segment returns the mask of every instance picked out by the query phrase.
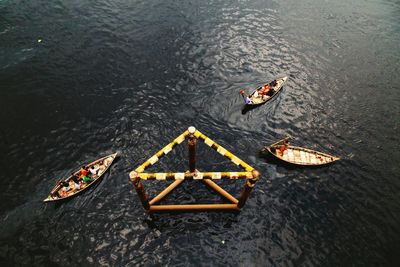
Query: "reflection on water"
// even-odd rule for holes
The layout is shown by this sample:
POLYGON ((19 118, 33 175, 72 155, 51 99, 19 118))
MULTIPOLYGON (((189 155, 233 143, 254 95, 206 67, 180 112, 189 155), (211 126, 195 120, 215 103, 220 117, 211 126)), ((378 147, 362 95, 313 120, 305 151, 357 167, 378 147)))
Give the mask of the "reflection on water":
MULTIPOLYGON (((189 2, 162 1, 72 2, 47 2, 36 0, 31 2, 3 1, 0 5, 3 22, 0 26, 1 50, 0 144, 2 173, 1 188, 0 262, 5 265, 117 265, 227 265, 394 265, 398 262, 399 238, 398 198, 399 132, 400 99, 397 94, 399 86, 399 5, 396 1, 350 2, 291 1, 189 2), (146 215, 128 179, 128 173, 191 125, 195 127, 264 174, 240 214, 212 212, 146 215), (65 177, 78 166, 115 151, 121 152, 121 159, 114 163, 101 182, 89 191, 63 204, 43 205, 41 201, 60 177, 65 177), (296 144, 340 156, 343 160, 324 168, 295 168, 277 163, 259 154, 260 148, 290 134, 296 144), (251 110, 245 110, 240 88, 250 91, 257 85, 283 75, 290 77, 283 91, 272 101, 251 110)), ((171 202, 220 201, 205 186, 187 182, 166 200, 171 202)), ((199 144, 199 169, 220 171, 232 168, 231 163, 199 144)), ((151 170, 186 170, 187 148, 183 144, 151 170)), ((242 184, 221 182, 235 197, 241 193, 242 184)), ((151 182, 144 184, 150 195, 157 194, 165 185, 151 182)))

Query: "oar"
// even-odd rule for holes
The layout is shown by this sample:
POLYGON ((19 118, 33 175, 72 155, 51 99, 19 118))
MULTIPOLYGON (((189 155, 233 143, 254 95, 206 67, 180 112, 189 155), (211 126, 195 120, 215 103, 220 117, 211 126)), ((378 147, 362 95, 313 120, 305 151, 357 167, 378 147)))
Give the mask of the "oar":
POLYGON ((55 190, 63 181, 64 180, 60 179, 53 188, 50 193, 51 193, 51 194, 55 192, 55 190))
POLYGON ((56 188, 57 189, 59 185, 63 182, 68 182, 72 176, 70 176, 64 180, 62 179, 59 180, 53 188, 50 193, 54 193, 56 188))
POLYGON ((245 94, 246 96, 246 94, 244 89, 240 89, 240 92, 239 92, 245 100, 246 97, 245 94))
POLYGON ((289 139, 291 137, 287 136, 286 137, 271 145, 269 146, 271 147, 285 141, 289 139))

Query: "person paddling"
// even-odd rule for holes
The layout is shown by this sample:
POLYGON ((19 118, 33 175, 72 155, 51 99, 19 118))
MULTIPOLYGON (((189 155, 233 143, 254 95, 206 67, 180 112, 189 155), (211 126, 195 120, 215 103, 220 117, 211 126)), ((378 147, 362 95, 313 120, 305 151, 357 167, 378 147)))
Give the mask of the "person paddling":
POLYGON ((246 105, 247 104, 252 104, 252 102, 248 94, 246 94, 246 93, 243 88, 242 90, 241 88, 240 93, 244 98, 245 100, 246 105))

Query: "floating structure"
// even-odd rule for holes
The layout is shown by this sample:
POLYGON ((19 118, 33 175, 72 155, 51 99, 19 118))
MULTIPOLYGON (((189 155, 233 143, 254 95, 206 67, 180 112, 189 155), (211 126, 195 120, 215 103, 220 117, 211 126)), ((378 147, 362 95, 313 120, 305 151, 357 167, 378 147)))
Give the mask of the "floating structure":
POLYGON ((293 164, 305 166, 315 166, 329 164, 334 162, 340 159, 340 158, 324 153, 306 148, 289 145, 288 140, 290 139, 287 137, 269 146, 264 147, 262 151, 264 152, 267 151, 279 159, 286 162, 293 164))
POLYGON ((242 208, 259 178, 261 174, 252 167, 215 142, 193 127, 189 127, 188 129, 134 170, 129 173, 130 180, 134 186, 144 208, 149 212, 169 211, 212 210, 225 210, 238 211, 242 208), (156 204, 186 180, 197 180, 201 181, 230 202, 229 204, 188 204, 162 205, 156 204), (201 172, 196 169, 196 148, 197 140, 202 140, 205 144, 233 162, 244 170, 243 172, 201 172), (189 169, 185 172, 149 173, 144 172, 147 168, 155 164, 161 158, 167 154, 178 145, 185 141, 187 139, 189 159, 188 161, 189 169), (220 179, 246 179, 244 188, 238 200, 218 185, 212 180, 219 180, 220 179), (153 199, 149 200, 143 186, 143 181, 147 180, 173 180, 175 181, 157 195, 153 199))

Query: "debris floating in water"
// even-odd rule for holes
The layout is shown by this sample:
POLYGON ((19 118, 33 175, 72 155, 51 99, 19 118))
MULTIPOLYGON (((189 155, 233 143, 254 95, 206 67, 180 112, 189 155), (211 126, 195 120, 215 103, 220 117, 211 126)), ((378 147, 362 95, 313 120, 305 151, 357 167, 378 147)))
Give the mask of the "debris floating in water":
POLYGON ((38 43, 41 43, 42 41, 42 39, 38 39, 38 43))

